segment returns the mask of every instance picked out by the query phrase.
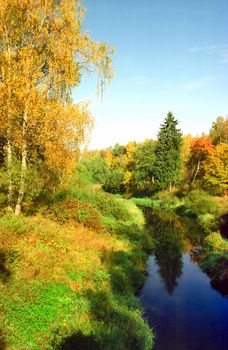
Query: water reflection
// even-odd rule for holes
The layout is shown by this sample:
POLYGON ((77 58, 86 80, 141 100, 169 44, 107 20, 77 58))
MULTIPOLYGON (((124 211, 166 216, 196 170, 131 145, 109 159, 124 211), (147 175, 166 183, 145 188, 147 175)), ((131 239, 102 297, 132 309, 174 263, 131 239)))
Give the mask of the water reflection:
POLYGON ((155 239, 159 239, 157 246, 156 245, 155 258, 156 262, 159 267, 158 271, 168 293, 171 295, 178 284, 177 279, 181 276, 183 263, 182 262, 182 252, 183 244, 179 232, 175 229, 171 223, 160 222, 159 228, 154 235, 155 239))
POLYGON ((159 267, 159 273, 161 277, 164 282, 167 292, 171 295, 178 284, 177 281, 178 277, 180 277, 182 273, 182 265, 183 267, 182 258, 182 251, 181 253, 182 242, 177 239, 176 241, 175 238, 176 234, 175 230, 169 228, 164 235, 160 236, 160 240, 156 250, 155 256, 156 262, 159 267))
POLYGON ((225 238, 228 238, 228 214, 225 214, 221 216, 220 219, 221 223, 220 227, 220 231, 221 235, 225 238))
POLYGON ((210 277, 199 268, 198 264, 201 258, 204 236, 195 223, 173 214, 145 209, 148 226, 156 242, 155 254, 148 259, 148 278, 140 293, 140 299, 145 311, 145 315, 150 325, 154 330, 157 339, 154 349, 161 350, 197 350, 201 349, 214 350, 226 350, 228 342, 228 306, 227 299, 221 296, 217 291, 224 295, 226 293, 224 285, 210 277))
POLYGON ((176 287, 178 286, 178 278, 181 277, 183 264, 182 259, 182 251, 185 245, 183 239, 180 228, 182 226, 180 222, 178 223, 175 217, 171 215, 163 215, 162 220, 157 211, 157 213, 147 209, 145 209, 145 213, 147 218, 148 226, 153 233, 153 236, 157 242, 155 252, 155 261, 159 268, 158 271, 168 293, 171 295, 176 287))

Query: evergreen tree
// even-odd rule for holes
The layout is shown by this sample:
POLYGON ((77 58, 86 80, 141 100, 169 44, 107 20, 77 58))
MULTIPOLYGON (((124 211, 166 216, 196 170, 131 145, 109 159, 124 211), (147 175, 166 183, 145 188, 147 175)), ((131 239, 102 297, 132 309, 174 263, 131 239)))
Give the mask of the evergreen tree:
POLYGON ((154 172, 155 180, 160 188, 166 188, 168 185, 171 190, 172 185, 176 184, 180 178, 181 158, 182 132, 177 127, 178 121, 174 118, 172 113, 170 111, 164 121, 164 124, 161 125, 155 150, 155 155, 154 172))

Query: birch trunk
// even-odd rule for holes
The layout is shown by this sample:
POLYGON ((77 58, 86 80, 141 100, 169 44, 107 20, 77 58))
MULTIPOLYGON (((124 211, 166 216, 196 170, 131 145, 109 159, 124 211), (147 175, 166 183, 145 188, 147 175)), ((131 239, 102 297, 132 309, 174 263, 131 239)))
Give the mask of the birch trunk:
POLYGON ((201 159, 199 158, 198 162, 197 163, 196 170, 192 181, 192 185, 194 183, 197 176, 199 172, 201 159))
POLYGON ((7 45, 6 43, 4 44, 8 46, 7 50, 8 54, 8 102, 7 100, 8 109, 7 124, 8 124, 7 128, 6 137, 7 142, 6 149, 6 163, 7 169, 8 189, 7 198, 8 208, 7 208, 10 212, 13 211, 12 204, 13 187, 12 184, 12 155, 11 134, 11 127, 10 125, 12 117, 11 107, 12 101, 11 78, 11 49, 9 44, 8 35, 7 37, 7 45))
POLYGON ((169 187, 169 192, 171 192, 172 188, 172 184, 170 180, 169 187))
MULTIPOLYGON (((8 205, 8 211, 13 211, 12 206, 12 197, 13 193, 12 178, 12 148, 11 143, 9 137, 8 137, 7 138, 7 144, 6 148, 7 160, 7 169, 8 187, 7 199, 8 205)), ((8 133, 7 132, 7 137, 8 135, 8 133)))
POLYGON ((24 119, 23 124, 23 141, 21 159, 21 167, 20 184, 18 197, 17 202, 15 209, 15 214, 18 215, 21 213, 22 204, 25 192, 25 179, 27 167, 27 144, 25 139, 26 133, 26 122, 24 119))
POLYGON ((22 203, 24 198, 25 192, 25 182, 27 167, 27 143, 26 139, 27 133, 28 111, 29 105, 30 99, 29 97, 26 105, 23 119, 22 130, 22 141, 21 160, 21 166, 20 183, 18 196, 17 203, 15 209, 15 214, 18 215, 21 213, 22 203))

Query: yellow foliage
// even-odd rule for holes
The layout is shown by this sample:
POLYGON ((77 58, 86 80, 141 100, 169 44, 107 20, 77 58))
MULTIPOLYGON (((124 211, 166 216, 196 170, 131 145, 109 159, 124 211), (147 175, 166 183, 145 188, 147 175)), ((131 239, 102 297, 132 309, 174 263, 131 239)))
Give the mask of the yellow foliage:
POLYGON ((6 148, 9 183, 9 188, 12 181, 10 171, 12 160, 12 152, 16 153, 21 159, 21 182, 18 191, 22 201, 25 188, 25 177, 28 159, 35 161, 38 158, 43 157, 49 167, 61 172, 69 169, 83 142, 87 141, 93 122, 92 118, 85 103, 76 105, 72 104, 72 89, 80 84, 81 76, 93 69, 98 75, 98 91, 102 93, 105 82, 110 80, 112 76, 111 62, 112 48, 103 43, 92 41, 87 32, 82 33, 81 26, 85 10, 80 0, 45 1, 41 0, 0 0, 0 38, 1 42, 0 59, 1 74, 0 95, 0 133, 8 143, 6 148))
POLYGON ((204 178, 208 185, 214 187, 212 186, 218 187, 224 191, 224 193, 226 193, 228 189, 228 144, 223 143, 219 143, 216 147, 212 154, 210 154, 208 158, 204 163, 204 168, 205 174, 204 178))

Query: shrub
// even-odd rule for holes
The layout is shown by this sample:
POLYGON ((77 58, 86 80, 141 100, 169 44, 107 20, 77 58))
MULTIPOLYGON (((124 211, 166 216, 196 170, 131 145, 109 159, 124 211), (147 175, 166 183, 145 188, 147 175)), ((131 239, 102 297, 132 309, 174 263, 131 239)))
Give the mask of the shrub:
POLYGON ((14 215, 13 215, 8 214, 1 217, 0 218, 0 227, 2 227, 13 233, 23 234, 27 233, 28 229, 27 222, 26 224, 26 219, 22 217, 18 217, 14 215))
POLYGON ((108 174, 107 176, 105 182, 103 186, 103 189, 108 192, 115 194, 124 192, 124 187, 123 183, 124 177, 124 173, 118 170, 115 170, 108 174))
POLYGON ((72 198, 64 201, 55 203, 50 210, 55 216, 60 223, 63 223, 69 220, 76 220, 76 221, 84 224, 85 226, 94 228, 95 229, 99 229, 101 226, 101 217, 99 212, 87 202, 78 200, 72 198))
POLYGON ((104 183, 107 176, 108 176, 109 170, 109 166, 107 160, 102 158, 101 155, 96 155, 98 156, 94 156, 87 159, 83 159, 80 164, 86 169, 91 178, 91 182, 100 183, 104 183))
POLYGON ((76 188, 75 188, 70 191, 72 197, 81 201, 85 201, 90 203, 91 206, 100 212, 103 216, 107 216, 112 217, 118 220, 127 220, 129 217, 128 211, 126 209, 122 204, 121 201, 117 199, 111 195, 107 193, 88 190, 84 190, 76 188))
POLYGON ((160 191, 162 192, 158 192, 154 197, 154 199, 159 201, 160 203, 160 207, 163 209, 172 209, 177 207, 181 205, 181 204, 180 200, 176 197, 174 193, 169 191, 160 191))
POLYGON ((220 252, 222 253, 228 251, 228 241, 225 239, 223 239, 219 232, 214 232, 207 236, 206 241, 208 245, 209 249, 211 249, 214 251, 220 252))
POLYGON ((81 223, 82 223, 86 226, 91 227, 95 229, 97 229, 101 228, 101 217, 99 212, 93 207, 92 207, 90 203, 86 202, 81 202, 79 201, 77 206, 76 213, 76 220, 81 223))
POLYGON ((119 229, 119 225, 120 226, 118 222, 113 218, 108 216, 103 216, 102 219, 102 225, 108 232, 113 233, 117 233, 119 229))
POLYGON ((202 190, 197 189, 192 191, 188 194, 185 197, 185 205, 184 203, 186 213, 188 213, 197 217, 202 216, 200 215, 210 214, 214 215, 218 214, 218 207, 216 203, 213 198, 209 194, 202 190))
POLYGON ((97 193, 95 197, 95 204, 98 210, 105 216, 109 216, 113 217, 118 220, 125 220, 129 219, 129 213, 121 202, 121 201, 108 194, 104 193, 97 193))

